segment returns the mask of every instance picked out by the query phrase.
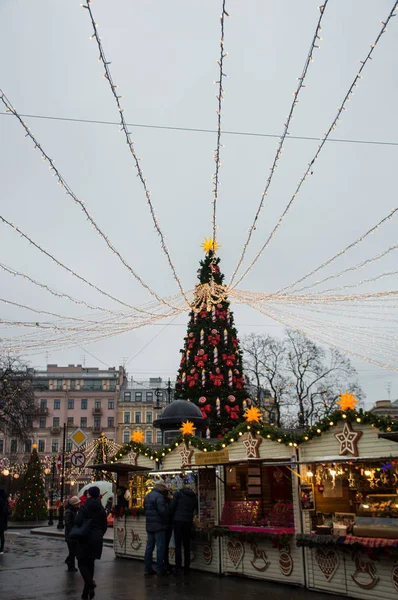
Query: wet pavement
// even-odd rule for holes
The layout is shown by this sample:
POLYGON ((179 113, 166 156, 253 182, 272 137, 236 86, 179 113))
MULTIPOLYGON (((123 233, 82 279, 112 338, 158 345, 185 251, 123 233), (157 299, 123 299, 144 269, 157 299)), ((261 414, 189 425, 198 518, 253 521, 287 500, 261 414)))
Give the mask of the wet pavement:
MULTIPOLYGON (((189 578, 161 577, 153 576, 145 579, 143 575, 143 563, 139 561, 115 558, 112 548, 104 547, 102 560, 96 562, 95 578, 97 585, 95 598, 99 600, 199 600, 215 598, 219 600, 256 600, 267 595, 274 600, 330 600, 331 596, 319 593, 309 592, 301 588, 234 577, 222 577, 193 571, 189 578)), ((66 543, 61 539, 31 535, 29 531, 16 531, 8 530, 6 534, 6 546, 4 555, 0 557, 0 597, 6 600, 72 600, 80 598, 83 586, 80 573, 68 573, 64 562, 66 555, 66 543)))

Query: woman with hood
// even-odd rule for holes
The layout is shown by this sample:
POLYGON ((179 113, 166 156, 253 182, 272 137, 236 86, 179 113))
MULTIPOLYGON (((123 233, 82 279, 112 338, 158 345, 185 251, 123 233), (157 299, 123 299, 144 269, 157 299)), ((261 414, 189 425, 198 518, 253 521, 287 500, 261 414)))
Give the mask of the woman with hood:
POLYGON ((188 576, 190 567, 190 543, 194 514, 198 508, 198 502, 197 497, 191 486, 185 485, 181 490, 176 493, 170 505, 170 512, 173 517, 173 523, 175 543, 175 552, 176 574, 181 573, 182 567, 182 545, 184 549, 184 574, 188 576))
POLYGON ((96 485, 88 489, 87 500, 84 505, 80 508, 75 520, 75 525, 79 527, 86 521, 90 522, 88 530, 85 536, 78 539, 77 550, 78 566, 84 581, 84 589, 81 597, 83 600, 95 597, 95 584, 93 580, 95 559, 100 559, 102 554, 103 538, 107 528, 107 520, 106 513, 99 498, 100 494, 100 490, 96 485))
POLYGON ((69 538, 69 535, 75 523, 75 519, 80 506, 80 499, 76 496, 70 497, 65 509, 65 514, 64 518, 65 522, 65 541, 67 542, 69 553, 65 561, 68 567, 68 572, 76 572, 77 570, 75 564, 76 553, 77 545, 77 540, 69 538))
POLYGON ((6 491, 4 489, 0 489, 0 555, 4 554, 4 544, 5 540, 4 533, 7 529, 8 525, 8 519, 10 512, 6 491))

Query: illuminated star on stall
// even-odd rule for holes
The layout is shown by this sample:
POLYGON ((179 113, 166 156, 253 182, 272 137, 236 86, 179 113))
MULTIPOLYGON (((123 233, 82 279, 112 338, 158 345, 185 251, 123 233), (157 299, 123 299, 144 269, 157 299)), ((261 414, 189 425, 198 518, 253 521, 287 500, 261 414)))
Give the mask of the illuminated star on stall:
POLYGON ((356 399, 354 394, 347 391, 345 393, 340 395, 339 398, 338 403, 342 411, 345 411, 350 409, 353 410, 355 409, 358 402, 358 400, 356 399))
POLYGON ((255 422, 259 423, 261 420, 262 416, 260 410, 256 407, 245 408, 244 418, 245 418, 247 422, 255 422))
POLYGON ((194 451, 188 447, 190 446, 185 442, 183 445, 182 449, 179 454, 180 454, 181 460, 181 468, 183 468, 191 466, 191 460, 194 453, 194 451))
POLYGON ((355 432, 349 423, 345 421, 342 432, 333 434, 340 443, 340 455, 350 454, 354 456, 358 456, 358 449, 357 447, 358 441, 362 435, 362 432, 360 431, 355 432))
POLYGON ((191 435, 193 436, 196 429, 193 422, 191 421, 184 421, 186 422, 182 422, 182 424, 180 428, 180 430, 182 433, 182 435, 191 435))
POLYGON ((136 430, 132 433, 131 437, 132 441, 136 443, 143 443, 144 439, 144 433, 140 430, 136 430))
POLYGON ((205 238, 205 239, 201 246, 205 253, 212 251, 215 253, 220 247, 220 245, 211 237, 209 238, 205 238))
POLYGON ((257 438, 250 432, 249 432, 246 439, 242 442, 246 449, 246 458, 259 458, 259 447, 262 441, 262 438, 257 438))

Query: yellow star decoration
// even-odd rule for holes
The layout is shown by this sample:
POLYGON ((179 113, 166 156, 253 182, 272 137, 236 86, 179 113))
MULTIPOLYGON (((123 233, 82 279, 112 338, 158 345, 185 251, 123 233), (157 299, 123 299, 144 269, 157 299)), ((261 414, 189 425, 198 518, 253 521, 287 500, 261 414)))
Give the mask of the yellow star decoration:
POLYGON ((211 237, 209 238, 205 238, 205 239, 201 246, 205 252, 206 253, 212 251, 216 252, 220 247, 220 245, 211 237))
POLYGON ((144 434, 142 431, 138 430, 137 430, 133 432, 131 437, 132 441, 138 443, 142 443, 144 440, 144 434))
POLYGON ((244 415, 244 419, 245 418, 247 422, 260 422, 262 417, 260 410, 256 407, 249 407, 251 408, 246 408, 244 415))
POLYGON ((182 435, 194 435, 194 432, 196 429, 193 422, 189 421, 185 421, 187 422, 183 422, 181 427, 180 428, 182 435))
POLYGON ((346 391, 345 393, 340 395, 338 403, 342 411, 346 411, 346 410, 350 409, 354 410, 358 402, 358 401, 355 397, 355 395, 346 391))
POLYGON ((32 449, 37 449, 37 447, 38 447, 36 443, 35 442, 32 446, 32 449))

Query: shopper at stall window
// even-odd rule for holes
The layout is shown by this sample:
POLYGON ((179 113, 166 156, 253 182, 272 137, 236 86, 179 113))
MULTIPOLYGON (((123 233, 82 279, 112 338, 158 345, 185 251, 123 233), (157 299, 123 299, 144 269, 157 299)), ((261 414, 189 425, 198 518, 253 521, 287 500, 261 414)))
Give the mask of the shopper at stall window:
POLYGON ((146 495, 144 501, 144 508, 146 519, 147 542, 144 560, 144 575, 150 575, 154 574, 163 575, 167 574, 164 563, 165 545, 168 511, 164 493, 167 489, 164 483, 158 481, 154 486, 153 490, 146 495), (156 572, 152 567, 152 556, 156 545, 156 572))
POLYGON ((170 511, 172 515, 175 543, 175 550, 176 572, 178 574, 182 572, 182 545, 184 549, 184 574, 188 576, 190 567, 190 542, 194 515, 198 508, 198 501, 195 493, 190 485, 185 485, 181 490, 176 493, 170 505, 170 511))
POLYGON ((4 551, 4 547, 5 539, 4 533, 7 529, 8 525, 8 518, 10 515, 10 510, 7 498, 7 494, 4 489, 0 489, 0 555, 3 555, 4 551))
POLYGON ((97 486, 93 486, 88 489, 87 500, 85 504, 80 509, 75 520, 75 525, 81 527, 85 522, 89 522, 89 529, 84 537, 78 539, 77 552, 78 563, 79 569, 84 581, 84 587, 82 595, 82 599, 94 598, 95 592, 95 584, 93 579, 95 559, 101 559, 103 543, 103 537, 107 528, 107 519, 105 511, 99 498, 100 494, 100 490, 97 486))
POLYGON ((68 567, 68 572, 76 572, 77 570, 75 563, 76 554, 77 546, 77 540, 73 539, 69 537, 70 532, 73 527, 75 523, 75 518, 79 509, 80 505, 80 499, 76 496, 72 496, 74 497, 69 498, 68 502, 66 506, 64 518, 65 522, 65 541, 67 542, 69 553, 65 561, 68 567))
POLYGON ((170 509, 171 502, 173 498, 173 495, 170 489, 166 487, 163 493, 165 498, 167 509, 167 519, 165 537, 164 563, 164 568, 168 573, 172 573, 173 569, 169 561, 169 547, 173 532, 173 528, 172 515, 170 509))

